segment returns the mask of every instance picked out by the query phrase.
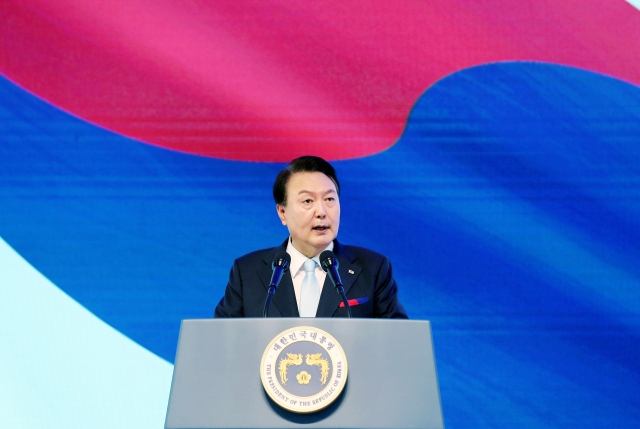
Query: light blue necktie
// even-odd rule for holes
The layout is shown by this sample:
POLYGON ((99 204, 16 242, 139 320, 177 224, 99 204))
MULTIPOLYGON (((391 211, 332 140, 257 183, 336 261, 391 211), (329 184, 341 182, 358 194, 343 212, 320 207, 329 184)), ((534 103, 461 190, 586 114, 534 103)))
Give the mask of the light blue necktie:
POLYGON ((304 262, 305 276, 302 283, 300 294, 300 317, 315 317, 320 297, 319 285, 315 273, 316 262, 312 259, 309 259, 304 262))

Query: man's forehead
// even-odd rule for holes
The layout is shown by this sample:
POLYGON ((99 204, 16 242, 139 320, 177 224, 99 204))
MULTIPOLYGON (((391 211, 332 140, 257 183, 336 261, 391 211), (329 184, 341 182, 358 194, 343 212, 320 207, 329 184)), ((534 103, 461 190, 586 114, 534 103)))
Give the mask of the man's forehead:
POLYGON ((339 196, 336 184, 329 176, 321 172, 298 172, 292 174, 286 184, 285 189, 285 201, 291 198, 297 198, 301 196, 307 195, 316 197, 320 196, 324 197, 328 195, 335 195, 335 199, 339 196))

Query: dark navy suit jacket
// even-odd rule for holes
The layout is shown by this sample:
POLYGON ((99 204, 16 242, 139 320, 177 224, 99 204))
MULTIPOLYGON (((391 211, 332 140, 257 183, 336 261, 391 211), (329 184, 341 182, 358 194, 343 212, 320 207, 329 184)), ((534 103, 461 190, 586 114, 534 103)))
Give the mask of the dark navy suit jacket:
MULTIPOLYGON (((389 259, 383 255, 364 248, 344 245, 334 240, 334 251, 339 263, 339 272, 348 300, 358 299, 361 304, 351 306, 353 317, 376 318, 408 318, 397 297, 397 286, 392 274, 392 269, 389 259)), ((272 263, 275 256, 279 251, 286 251, 287 240, 278 247, 256 251, 241 257, 234 262, 225 294, 215 309, 214 317, 262 317, 264 305, 272 272, 272 263)), ((299 317, 291 273, 287 272, 283 277, 279 286, 274 295, 268 315, 270 317, 299 317)), ((328 275, 322 290, 316 317, 347 317, 346 308, 339 308, 342 301, 328 275)))

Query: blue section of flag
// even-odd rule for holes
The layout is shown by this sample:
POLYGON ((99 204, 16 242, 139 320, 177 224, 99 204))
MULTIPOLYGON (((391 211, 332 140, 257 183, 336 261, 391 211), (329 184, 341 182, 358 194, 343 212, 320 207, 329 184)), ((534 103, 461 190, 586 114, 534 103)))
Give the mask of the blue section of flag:
MULTIPOLYGON (((448 427, 629 427, 640 424, 640 366, 636 360, 640 344, 640 226, 640 88, 614 79, 566 67, 528 63, 500 63, 454 73, 428 90, 414 107, 401 140, 388 151, 362 159, 334 162, 342 184, 341 241, 380 250, 391 258, 401 297, 411 317, 432 320, 445 420, 448 427)), ((270 195, 273 178, 284 165, 222 161, 173 152, 135 142, 70 117, 3 80, 0 85, 0 235, 39 270, 80 303, 127 336, 172 362, 181 318, 210 317, 223 291, 233 258, 252 250, 279 244, 287 234, 278 221, 270 195)))

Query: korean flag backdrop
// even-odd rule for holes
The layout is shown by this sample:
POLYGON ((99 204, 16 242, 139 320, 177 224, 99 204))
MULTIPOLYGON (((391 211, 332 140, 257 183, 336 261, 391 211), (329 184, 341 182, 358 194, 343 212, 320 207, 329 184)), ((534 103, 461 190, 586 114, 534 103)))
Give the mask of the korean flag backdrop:
POLYGON ((392 258, 402 300, 411 318, 432 320, 445 424, 450 428, 627 428, 640 426, 640 29, 638 0, 331 1, 3 0, 0 13, 0 426, 10 428, 155 428, 163 426, 180 319, 209 317, 223 293, 232 259, 251 250, 276 245, 286 237, 270 196, 271 181, 287 161, 302 154, 318 154, 334 162, 343 186, 341 241, 378 250, 392 258))

